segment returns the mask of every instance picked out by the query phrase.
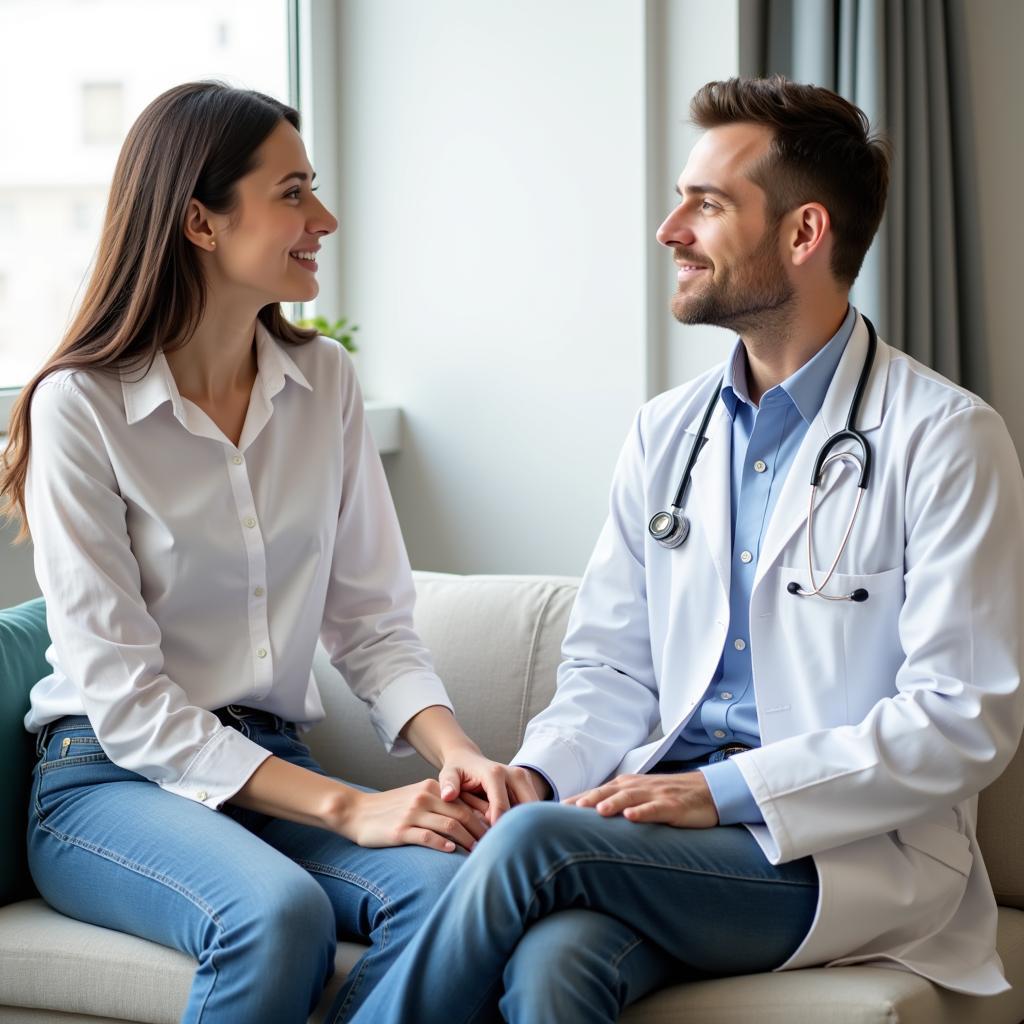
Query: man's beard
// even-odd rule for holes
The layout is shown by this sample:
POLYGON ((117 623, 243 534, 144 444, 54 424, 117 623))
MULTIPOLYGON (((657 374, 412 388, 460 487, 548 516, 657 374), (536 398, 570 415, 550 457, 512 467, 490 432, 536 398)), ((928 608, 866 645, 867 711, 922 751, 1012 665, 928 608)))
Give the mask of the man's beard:
POLYGON ((711 280, 704 287, 689 294, 684 288, 673 296, 671 304, 673 315, 682 323, 720 326, 739 332, 778 326, 790 318, 794 290, 786 275, 778 250, 779 228, 769 228, 753 251, 739 262, 723 271, 718 282, 711 280))

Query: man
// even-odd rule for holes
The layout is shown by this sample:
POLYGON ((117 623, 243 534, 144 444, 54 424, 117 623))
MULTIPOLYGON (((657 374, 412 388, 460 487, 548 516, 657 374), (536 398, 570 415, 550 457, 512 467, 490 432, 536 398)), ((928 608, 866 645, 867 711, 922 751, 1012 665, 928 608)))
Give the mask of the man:
POLYGON ((703 131, 677 184, 681 199, 657 233, 680 269, 671 308, 680 322, 725 325, 740 335, 727 364, 646 404, 633 424, 615 472, 608 519, 584 578, 569 626, 555 700, 531 722, 517 758, 543 801, 513 809, 485 836, 418 935, 356 1020, 468 1021, 499 1007, 507 1021, 615 1021, 622 1007, 659 986, 693 977, 868 960, 908 969, 958 991, 987 995, 1007 988, 994 946, 996 907, 974 832, 976 794, 999 775, 1015 752, 1024 719, 1019 675, 1024 569, 1024 488, 1016 455, 1001 419, 985 403, 878 340, 847 297, 882 216, 888 181, 888 148, 869 136, 863 112, 827 90, 774 79, 709 83, 693 98, 692 118, 703 131), (824 464, 808 515, 808 483, 823 444, 850 425, 828 450, 849 453, 824 464), (697 456, 677 510, 670 508, 691 452, 697 456))

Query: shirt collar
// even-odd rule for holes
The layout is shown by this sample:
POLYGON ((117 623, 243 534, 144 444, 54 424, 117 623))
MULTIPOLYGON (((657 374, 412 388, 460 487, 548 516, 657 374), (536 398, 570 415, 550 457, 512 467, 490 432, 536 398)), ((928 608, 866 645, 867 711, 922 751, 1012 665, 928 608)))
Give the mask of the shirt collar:
MULTIPOLYGON (((855 326, 857 313, 851 304, 840 327, 825 346, 788 378, 762 395, 762 402, 772 400, 773 395, 785 394, 793 403, 806 423, 810 423, 820 410, 832 379, 855 326)), ((753 406, 747 388, 747 371, 746 352, 741 338, 737 340, 723 374, 722 400, 730 416, 734 418, 739 401, 753 406)))
MULTIPOLYGON (((165 355, 161 349, 144 375, 136 380, 122 379, 122 390, 127 421, 129 425, 142 420, 166 402, 170 402, 177 418, 182 419, 182 399, 165 355)), ((257 319, 255 333, 257 364, 257 382, 269 397, 275 394, 284 386, 284 377, 290 377, 303 387, 312 392, 312 386, 281 344, 261 322, 257 319)))

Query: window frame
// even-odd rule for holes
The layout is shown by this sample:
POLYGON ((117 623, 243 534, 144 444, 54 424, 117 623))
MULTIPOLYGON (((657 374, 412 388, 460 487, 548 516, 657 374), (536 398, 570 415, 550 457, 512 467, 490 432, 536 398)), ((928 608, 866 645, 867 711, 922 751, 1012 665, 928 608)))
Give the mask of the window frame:
MULTIPOLYGON (((336 50, 336 19, 333 4, 317 3, 313 0, 287 0, 289 103, 300 111, 303 123, 303 136, 321 184, 320 195, 333 210, 338 161, 337 149, 336 50)), ((321 254, 319 275, 321 290, 317 300, 299 305, 298 317, 315 315, 319 306, 329 313, 338 307, 338 259, 335 246, 321 254)), ((0 387, 0 437, 6 436, 11 412, 22 387, 0 387)))

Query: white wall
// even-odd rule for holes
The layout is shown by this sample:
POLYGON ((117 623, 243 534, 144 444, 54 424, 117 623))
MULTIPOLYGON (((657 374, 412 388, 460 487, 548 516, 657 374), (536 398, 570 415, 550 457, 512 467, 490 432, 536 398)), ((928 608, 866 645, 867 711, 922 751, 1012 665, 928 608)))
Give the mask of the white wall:
MULTIPOLYGON (((389 478, 414 566, 465 572, 581 573, 604 518, 610 474, 631 417, 646 396, 692 373, 685 358, 663 352, 671 320, 667 304, 673 285, 670 256, 653 241, 682 163, 684 104, 698 83, 736 71, 735 4, 649 3, 614 0, 524 0, 515 4, 458 0, 343 0, 339 4, 341 292, 347 313, 362 325, 361 375, 368 393, 404 406, 404 451, 388 460, 389 478), (671 74, 661 66, 671 52, 671 74)), ((698 349, 688 362, 714 359, 714 352, 698 349)))
POLYGON ((1024 236, 1024 204, 1021 197, 1021 168, 1024 164, 1024 136, 1021 131, 1021 107, 1024 102, 1024 65, 1021 60, 1021 42, 1024 38, 1024 5, 1017 0, 974 0, 966 5, 965 24, 970 77, 982 249, 982 273, 990 382, 990 401, 1006 420, 1020 455, 1024 458, 1024 402, 1020 401, 1024 380, 1024 343, 1021 332, 1021 240, 1024 236))

